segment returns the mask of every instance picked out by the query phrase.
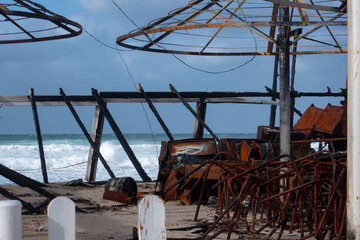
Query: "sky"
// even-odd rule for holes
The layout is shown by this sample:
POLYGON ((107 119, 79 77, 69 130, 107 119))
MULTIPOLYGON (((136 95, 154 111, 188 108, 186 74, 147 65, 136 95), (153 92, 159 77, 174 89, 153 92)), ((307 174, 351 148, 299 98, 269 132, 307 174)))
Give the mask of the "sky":
MULTIPOLYGON (((123 35, 136 28, 114 4, 111 0, 58 0, 54 1, 36 0, 50 10, 82 25, 85 30, 80 36, 68 39, 44 42, 0 45, 2 49, 0 60, 1 82, 0 95, 28 95, 30 88, 34 88, 35 95, 58 95, 60 87, 69 95, 91 95, 91 87, 101 91, 136 91, 135 85, 141 83, 145 91, 169 91, 169 83, 179 91, 256 91, 265 92, 265 86, 272 87, 274 56, 258 56, 245 66, 230 72, 221 74, 210 74, 194 70, 180 62, 172 55, 138 51, 117 51, 104 46, 88 34, 89 33, 103 43, 115 48, 117 37, 123 35)), ((325 92, 329 86, 334 93, 346 87, 346 54, 337 55, 320 55, 298 56, 296 68, 295 87, 297 91, 310 92, 308 91, 325 92)), ((268 125, 270 105, 230 104, 208 104, 206 122, 215 133, 256 133, 258 125, 268 125)), ((109 104, 109 108, 123 133, 136 133, 163 132, 147 105, 137 104, 109 104)), ((186 5, 189 1, 147 0, 114 0, 138 26, 143 26, 153 19, 165 16, 173 9, 186 5)), ((66 107, 38 107, 39 116, 42 133, 48 134, 69 133, 81 133, 80 129, 66 107)), ((0 107, 0 134, 35 134, 35 129, 30 107, 0 107)), ((155 104, 172 133, 192 133, 194 120, 191 114, 181 103, 175 104, 155 104)), ((212 57, 178 56, 185 62, 197 68, 220 71, 229 69, 249 61, 252 57, 212 57)), ((339 105, 342 98, 302 98, 297 100, 296 107, 303 113, 310 104, 323 108, 329 103, 339 105)), ((86 127, 91 131, 94 107, 76 107, 78 112, 86 127)), ((104 132, 110 134, 111 130, 106 122, 104 132)))

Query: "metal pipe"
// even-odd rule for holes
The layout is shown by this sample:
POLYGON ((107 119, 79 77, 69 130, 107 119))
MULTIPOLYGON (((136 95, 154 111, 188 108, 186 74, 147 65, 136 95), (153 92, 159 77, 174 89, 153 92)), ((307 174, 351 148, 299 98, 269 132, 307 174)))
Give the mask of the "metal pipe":
POLYGON ((348 80, 347 84, 348 88, 347 134, 349 140, 347 144, 348 153, 347 172, 347 239, 360 239, 360 176, 359 172, 360 166, 360 115, 359 109, 360 95, 360 75, 359 77, 360 63, 359 51, 360 45, 360 1, 356 0, 347 0, 348 18, 348 80))

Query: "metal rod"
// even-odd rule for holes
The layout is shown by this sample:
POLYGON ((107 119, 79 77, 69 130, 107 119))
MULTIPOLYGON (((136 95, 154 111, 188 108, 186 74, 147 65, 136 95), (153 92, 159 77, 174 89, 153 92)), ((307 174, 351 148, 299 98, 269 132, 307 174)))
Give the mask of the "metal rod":
POLYGON ((33 115, 34 122, 37 135, 37 139, 38 143, 41 166, 43 178, 44 183, 48 183, 48 177, 47 173, 46 164, 44 153, 42 138, 39 121, 37 109, 35 100, 34 95, 34 90, 32 87, 30 90, 30 97, 33 115))
POLYGON ((110 168, 103 156, 100 152, 98 146, 92 139, 78 115, 76 111, 72 105, 64 92, 62 88, 60 88, 60 93, 62 96, 69 109, 73 115, 75 119, 82 131, 85 136, 93 149, 97 157, 99 157, 104 167, 107 171, 111 177, 111 178, 115 178, 116 177, 115 175, 110 168))
POLYGON ((146 182, 150 182, 152 180, 151 179, 144 170, 132 150, 115 121, 106 106, 105 106, 96 89, 92 89, 92 93, 99 106, 104 113, 106 118, 115 134, 127 155, 142 179, 142 180, 146 182))
POLYGON ((140 84, 138 84, 137 87, 138 90, 144 97, 149 106, 149 107, 152 111, 163 129, 167 135, 170 140, 173 141, 174 141, 174 139, 170 131, 161 117, 158 112, 156 108, 149 97, 148 96, 145 92, 140 84))

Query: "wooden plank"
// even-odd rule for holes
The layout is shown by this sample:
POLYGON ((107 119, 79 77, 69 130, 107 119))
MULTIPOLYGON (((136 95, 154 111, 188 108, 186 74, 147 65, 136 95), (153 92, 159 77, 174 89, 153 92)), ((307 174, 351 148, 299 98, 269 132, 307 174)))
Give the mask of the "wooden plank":
MULTIPOLYGON (((98 148, 100 150, 104 121, 105 116, 101 110, 97 105, 95 108, 95 110, 93 122, 91 139, 94 141, 98 148)), ((87 168, 86 173, 85 180, 89 182, 95 182, 96 178, 96 174, 98 162, 98 156, 94 151, 94 149, 90 146, 88 157, 87 168)))
POLYGON ((138 220, 139 218, 138 227, 138 240, 166 240, 165 214, 165 209, 164 204, 162 199, 155 195, 147 196, 142 199, 139 204, 138 209, 138 220))
POLYGON ((48 240, 75 240, 75 205, 73 201, 66 197, 57 197, 51 201, 48 207, 48 240))
MULTIPOLYGON (((204 126, 200 124, 199 120, 196 118, 195 118, 193 134, 193 138, 198 139, 199 139, 203 138, 204 130, 204 126)), ((207 104, 205 103, 204 99, 200 99, 202 100, 196 104, 196 112, 203 121, 205 121, 206 111, 207 104)))
POLYGON ((15 195, 11 193, 5 189, 1 187, 0 188, 0 194, 7 198, 11 200, 15 200, 20 201, 24 208, 25 208, 31 212, 31 213, 35 213, 39 214, 43 213, 41 211, 35 208, 29 203, 19 198, 15 195))

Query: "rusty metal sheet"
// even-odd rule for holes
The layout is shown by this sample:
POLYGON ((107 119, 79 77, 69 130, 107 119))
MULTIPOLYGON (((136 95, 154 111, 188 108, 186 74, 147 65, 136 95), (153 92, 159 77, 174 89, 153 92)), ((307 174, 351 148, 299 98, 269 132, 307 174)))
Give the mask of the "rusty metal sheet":
POLYGON ((135 204, 136 202, 136 198, 134 197, 129 197, 126 193, 114 191, 108 190, 106 191, 105 191, 103 195, 103 199, 108 200, 114 201, 122 203, 131 204, 135 204))
MULTIPOLYGON (((214 165, 210 167, 210 168, 207 179, 214 180, 219 180, 221 175, 223 174, 223 169, 222 169, 216 165, 214 165)), ((207 166, 205 166, 201 168, 193 174, 190 177, 196 179, 201 177, 202 175, 206 170, 207 166)), ((195 168, 199 166, 198 164, 189 164, 185 166, 185 173, 188 173, 195 169, 195 168)))
POLYGON ((203 139, 195 140, 190 140, 170 141, 170 155, 173 156, 180 154, 197 155, 212 155, 216 154, 216 143, 214 139, 203 139))
POLYGON ((315 130, 319 132, 327 133, 329 134, 333 134, 335 129, 339 124, 343 117, 343 115, 345 111, 345 107, 343 106, 334 106, 330 104, 328 104, 321 115, 316 124, 315 130))
POLYGON ((321 115, 323 111, 322 109, 318 108, 313 105, 311 105, 304 113, 300 119, 297 122, 294 127, 294 129, 295 129, 306 134, 309 134, 316 124, 321 115))

